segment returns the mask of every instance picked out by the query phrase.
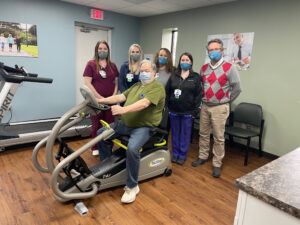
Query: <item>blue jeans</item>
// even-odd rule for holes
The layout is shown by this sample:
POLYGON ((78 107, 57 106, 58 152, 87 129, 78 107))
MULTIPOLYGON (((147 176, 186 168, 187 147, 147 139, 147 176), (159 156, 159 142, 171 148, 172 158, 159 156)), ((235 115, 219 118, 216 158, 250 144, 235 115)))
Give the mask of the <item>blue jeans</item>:
MULTIPOLYGON (((115 134, 108 139, 104 141, 104 140, 99 142, 98 145, 101 161, 111 156, 112 152, 112 147, 113 145, 112 140, 121 136, 129 135, 129 139, 126 154, 127 181, 126 184, 128 188, 134 188, 138 183, 138 177, 140 161, 140 153, 139 151, 143 146, 150 138, 150 127, 129 128, 120 121, 115 128, 115 134)), ((103 132, 105 128, 100 128, 97 133, 98 135, 103 132)))
POLYGON ((184 160, 186 159, 191 137, 191 132, 193 120, 192 116, 188 114, 184 115, 178 114, 171 112, 169 112, 170 122, 172 134, 172 153, 174 157, 178 159, 184 160))

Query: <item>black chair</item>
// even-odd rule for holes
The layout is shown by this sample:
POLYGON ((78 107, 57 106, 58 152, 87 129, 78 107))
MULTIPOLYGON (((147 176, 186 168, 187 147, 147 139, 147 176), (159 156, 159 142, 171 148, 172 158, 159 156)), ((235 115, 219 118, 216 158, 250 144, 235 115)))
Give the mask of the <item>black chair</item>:
POLYGON ((200 119, 200 115, 196 115, 198 116, 194 118, 193 119, 191 130, 191 136, 190 143, 192 143, 193 139, 196 133, 198 138, 199 131, 200 119))
POLYGON ((226 127, 225 132, 229 137, 229 140, 233 140, 233 137, 239 138, 247 140, 247 146, 246 144, 244 164, 246 166, 248 162, 248 154, 251 138, 255 137, 259 137, 259 156, 262 156, 262 137, 264 125, 263 113, 262 108, 260 105, 249 103, 240 103, 235 109, 232 115, 230 125, 226 127))

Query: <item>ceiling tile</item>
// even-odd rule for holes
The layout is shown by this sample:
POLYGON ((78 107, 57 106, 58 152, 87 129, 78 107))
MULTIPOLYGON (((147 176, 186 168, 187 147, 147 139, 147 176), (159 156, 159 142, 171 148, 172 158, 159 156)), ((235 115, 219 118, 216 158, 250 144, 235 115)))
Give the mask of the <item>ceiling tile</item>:
POLYGON ((194 8, 228 2, 235 1, 237 0, 60 0, 62 1, 77 4, 85 5, 91 7, 99 8, 104 10, 108 10, 123 14, 135 16, 142 17, 161 14, 189 9, 194 8))
POLYGON ((186 6, 186 8, 190 7, 188 6, 194 4, 199 4, 199 5, 203 4, 207 4, 205 3, 210 0, 164 0, 166 2, 171 4, 175 4, 179 5, 186 6))
POLYGON ((152 0, 122 0, 133 4, 145 4, 143 3, 154 1, 152 0))
POLYGON ((146 7, 147 7, 155 9, 162 9, 163 11, 167 11, 182 10, 182 6, 175 4, 166 2, 165 0, 155 0, 145 3, 141 4, 141 6, 146 7))
POLYGON ((139 17, 154 15, 155 15, 156 11, 156 9, 153 9, 148 7, 144 7, 139 5, 134 5, 136 6, 123 8, 118 10, 119 13, 128 14, 126 15, 131 15, 139 17))
POLYGON ((90 3, 91 2, 93 2, 93 0, 62 0, 65 2, 74 3, 75 4, 86 5, 90 3))
POLYGON ((113 10, 122 8, 126 7, 130 7, 134 4, 121 0, 108 0, 110 1, 104 0, 99 0, 95 1, 95 0, 88 4, 88 6, 89 6, 106 10, 113 10))

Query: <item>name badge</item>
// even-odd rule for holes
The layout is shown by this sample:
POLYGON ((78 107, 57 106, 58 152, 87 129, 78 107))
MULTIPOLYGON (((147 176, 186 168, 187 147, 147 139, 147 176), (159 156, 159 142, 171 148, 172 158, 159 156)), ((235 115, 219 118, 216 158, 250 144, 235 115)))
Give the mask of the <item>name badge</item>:
POLYGON ((133 78, 133 74, 132 73, 128 73, 126 76, 126 78, 128 82, 132 82, 133 78))
POLYGON ((178 99, 182 93, 183 92, 179 89, 175 89, 174 92, 175 98, 177 98, 178 99))
POLYGON ((99 73, 102 78, 106 78, 107 76, 106 77, 106 72, 104 70, 100 70, 99 73))

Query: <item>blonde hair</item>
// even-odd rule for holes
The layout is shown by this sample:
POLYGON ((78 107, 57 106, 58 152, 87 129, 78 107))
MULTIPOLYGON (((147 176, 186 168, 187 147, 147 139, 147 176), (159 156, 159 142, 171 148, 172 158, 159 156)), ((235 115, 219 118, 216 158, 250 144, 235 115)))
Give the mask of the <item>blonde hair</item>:
POLYGON ((139 72, 139 64, 143 58, 143 52, 141 46, 137 44, 133 44, 129 47, 128 54, 128 63, 129 69, 131 73, 138 74, 139 72), (137 62, 133 62, 130 57, 131 53, 131 52, 134 47, 138 48, 140 52, 140 58, 137 62))

